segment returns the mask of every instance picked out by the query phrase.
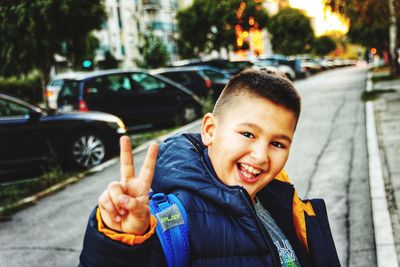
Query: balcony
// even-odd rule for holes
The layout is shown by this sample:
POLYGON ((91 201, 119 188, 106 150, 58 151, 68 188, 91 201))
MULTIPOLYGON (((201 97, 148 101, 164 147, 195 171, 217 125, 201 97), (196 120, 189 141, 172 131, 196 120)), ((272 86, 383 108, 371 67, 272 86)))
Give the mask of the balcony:
POLYGON ((143 0, 143 10, 147 10, 149 11, 153 10, 157 10, 161 9, 161 1, 159 0, 143 0))

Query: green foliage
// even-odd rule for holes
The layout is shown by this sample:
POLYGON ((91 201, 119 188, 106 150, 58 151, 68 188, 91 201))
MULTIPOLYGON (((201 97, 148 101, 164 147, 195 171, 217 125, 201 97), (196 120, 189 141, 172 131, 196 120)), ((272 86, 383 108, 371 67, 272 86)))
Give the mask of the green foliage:
POLYGON ((309 52, 312 42, 314 38, 313 31, 310 24, 310 20, 301 10, 292 8, 284 8, 279 13, 272 17, 267 26, 269 31, 272 36, 272 46, 275 53, 287 55, 301 54, 304 53, 309 52))
POLYGON ((161 67, 166 66, 168 62, 170 57, 166 47, 161 39, 151 34, 144 36, 144 45, 141 49, 143 60, 137 62, 138 66, 144 68, 157 68, 161 67))
POLYGON ((6 79, 0 80, 0 93, 4 93, 24 100, 31 103, 39 103, 41 100, 41 82, 40 77, 36 75, 36 76, 28 78, 22 79, 6 79))
POLYGON ((361 95, 361 100, 365 102, 370 101, 371 101, 375 100, 379 98, 383 95, 386 94, 394 93, 398 92, 394 89, 383 89, 385 90, 380 90, 364 91, 361 95))
POLYGON ((202 107, 202 111, 204 115, 205 114, 213 111, 215 103, 214 97, 210 95, 209 95, 203 103, 202 107))
POLYGON ((180 55, 184 58, 197 57, 202 53, 208 53, 213 50, 220 51, 221 48, 226 48, 229 50, 237 49, 236 42, 235 26, 238 26, 247 31, 251 28, 261 29, 266 26, 268 15, 262 4, 252 0, 222 0, 218 1, 208 0, 194 0, 191 6, 178 12, 177 17, 179 37, 177 42, 180 55), (242 2, 245 6, 242 11, 238 17, 238 11, 242 2), (254 18, 256 22, 253 26, 249 24, 250 17, 254 18))
MULTIPOLYGON (((349 18, 350 22, 350 27, 347 35, 352 42, 355 43, 360 44, 366 47, 376 47, 380 51, 388 48, 389 38, 389 8, 387 0, 325 0, 326 5, 331 7, 333 11, 340 13, 349 18)), ((397 19, 400 15, 400 1, 395 1, 397 5, 397 19)), ((400 28, 400 20, 398 18, 397 20, 397 27, 400 28)))
POLYGON ((328 54, 336 49, 336 44, 334 40, 331 37, 327 36, 320 36, 322 37, 315 38, 315 40, 313 42, 313 50, 316 55, 320 56, 324 56, 328 54))
POLYGON ((11 1, 5 0, 0 0, 0 41, 0 76, 20 76, 28 73, 35 69, 40 70, 43 82, 43 86, 48 80, 50 67, 54 62, 54 56, 56 53, 69 56, 74 66, 78 65, 83 57, 82 54, 86 54, 89 49, 88 46, 93 45, 93 39, 87 36, 92 30, 100 28, 101 24, 106 19, 106 14, 101 0, 87 0, 83 1, 75 0, 15 0, 11 1))
MULTIPOLYGON (((94 63, 95 54, 95 50, 99 47, 99 41, 96 37, 89 33, 86 37, 82 37, 80 40, 76 40, 73 44, 65 46, 64 53, 63 55, 68 59, 69 59, 72 65, 73 69, 78 70, 89 70, 81 65, 84 60, 89 60, 94 63)), ((93 65, 89 69, 93 69, 94 65, 93 65)))
POLYGON ((118 61, 113 55, 110 51, 106 51, 104 57, 105 57, 103 61, 97 63, 101 69, 110 69, 117 68, 119 64, 118 65, 118 61))

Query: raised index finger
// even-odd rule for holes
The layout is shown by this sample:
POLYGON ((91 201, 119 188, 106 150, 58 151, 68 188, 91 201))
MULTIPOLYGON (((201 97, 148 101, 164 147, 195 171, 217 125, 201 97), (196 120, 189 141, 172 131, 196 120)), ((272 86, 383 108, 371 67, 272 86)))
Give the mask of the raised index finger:
POLYGON ((122 136, 120 139, 120 159, 121 177, 121 181, 127 181, 130 179, 135 177, 134 161, 132 151, 130 139, 128 136, 122 136))

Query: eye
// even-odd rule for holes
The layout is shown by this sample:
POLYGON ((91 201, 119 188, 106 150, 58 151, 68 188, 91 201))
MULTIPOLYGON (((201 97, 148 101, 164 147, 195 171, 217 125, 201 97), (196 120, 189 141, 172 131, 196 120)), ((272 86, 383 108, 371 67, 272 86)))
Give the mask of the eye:
POLYGON ((281 149, 285 148, 285 145, 279 142, 272 142, 272 145, 278 148, 282 148, 281 149))
POLYGON ((249 138, 254 138, 254 135, 252 133, 248 132, 242 132, 241 134, 246 137, 249 138))

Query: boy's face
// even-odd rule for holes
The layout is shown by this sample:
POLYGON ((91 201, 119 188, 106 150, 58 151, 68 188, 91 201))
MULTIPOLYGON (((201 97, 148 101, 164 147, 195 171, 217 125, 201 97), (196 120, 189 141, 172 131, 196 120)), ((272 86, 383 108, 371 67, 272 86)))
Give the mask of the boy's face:
POLYGON ((202 127, 202 139, 204 143, 208 148, 210 159, 217 175, 227 185, 239 185, 245 188, 253 200, 257 192, 267 185, 282 170, 289 156, 289 152, 297 121, 293 112, 264 98, 242 94, 234 99, 230 106, 224 112, 223 118, 217 118, 211 113, 204 115, 202 127))

